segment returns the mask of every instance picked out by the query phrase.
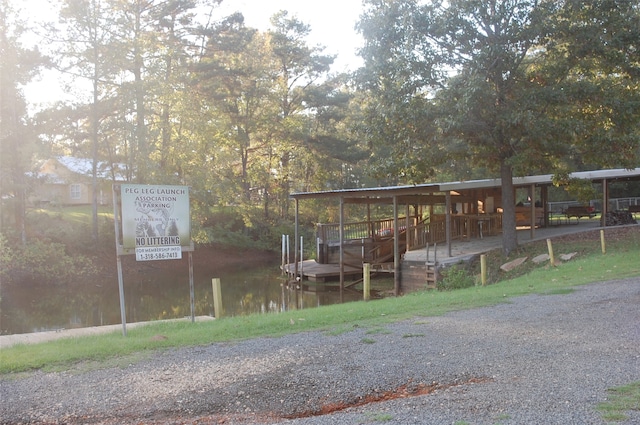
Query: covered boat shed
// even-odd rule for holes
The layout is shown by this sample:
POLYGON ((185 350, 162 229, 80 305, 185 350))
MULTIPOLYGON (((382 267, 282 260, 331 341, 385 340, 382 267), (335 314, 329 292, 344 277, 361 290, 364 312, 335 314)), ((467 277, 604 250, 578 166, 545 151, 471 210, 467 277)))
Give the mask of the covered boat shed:
MULTIPOLYGON (((452 239, 460 237, 482 237, 483 233, 494 234, 502 231, 502 210, 501 179, 490 179, 397 186, 320 191, 316 192, 300 192, 289 195, 295 202, 295 274, 298 275, 298 264, 302 260, 299 256, 299 202, 311 199, 333 200, 339 203, 338 239, 339 245, 340 289, 344 288, 345 250, 345 204, 360 204, 369 205, 384 204, 393 206, 392 228, 388 229, 390 235, 399 235, 402 230, 410 228, 409 211, 411 206, 427 206, 432 213, 434 206, 439 205, 443 211, 441 219, 448 255, 451 256, 452 239), (401 222, 400 216, 404 212, 406 222, 401 222)), ((532 239, 537 226, 548 226, 553 213, 558 213, 549 210, 547 199, 548 188, 553 184, 553 174, 519 177, 513 179, 514 190, 525 188, 529 191, 530 201, 526 206, 516 207, 516 224, 529 226, 532 239), (539 199, 535 199, 537 192, 539 199)), ((606 216, 609 203, 609 183, 616 181, 640 181, 640 168, 633 169, 613 169, 570 173, 570 178, 585 180, 601 184, 602 189, 601 194, 602 198, 601 211, 602 217, 606 216)), ((395 293, 400 293, 400 275, 401 245, 398 237, 393 236, 393 266, 395 293)), ((409 249, 408 238, 405 247, 409 249)))

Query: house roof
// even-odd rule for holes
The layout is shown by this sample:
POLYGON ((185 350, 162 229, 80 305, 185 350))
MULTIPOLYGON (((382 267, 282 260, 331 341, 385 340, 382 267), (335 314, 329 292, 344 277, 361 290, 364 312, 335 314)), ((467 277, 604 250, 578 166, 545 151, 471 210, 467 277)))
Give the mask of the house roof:
MULTIPOLYGON (((488 179, 411 185, 370 188, 362 188, 324 191, 291 193, 290 198, 295 199, 332 198, 347 198, 351 200, 366 198, 380 199, 398 197, 424 196, 433 194, 487 188, 501 188, 501 179, 497 179, 488 179)), ((613 180, 627 179, 632 180, 640 180, 640 168, 633 169, 619 169, 599 170, 570 173, 571 178, 599 181, 604 179, 613 180)), ((515 187, 521 187, 533 185, 552 185, 553 174, 520 177, 514 177, 513 182, 515 187)))
MULTIPOLYGON (((68 156, 59 156, 54 158, 54 160, 71 172, 86 177, 91 177, 93 172, 93 159, 68 156)), ((97 166, 97 179, 110 180, 115 177, 115 181, 127 181, 126 177, 124 173, 126 169, 126 165, 121 163, 114 163, 114 164, 104 161, 98 161, 97 166)), ((59 176, 51 175, 49 176, 55 176, 53 181, 61 180, 59 176)))

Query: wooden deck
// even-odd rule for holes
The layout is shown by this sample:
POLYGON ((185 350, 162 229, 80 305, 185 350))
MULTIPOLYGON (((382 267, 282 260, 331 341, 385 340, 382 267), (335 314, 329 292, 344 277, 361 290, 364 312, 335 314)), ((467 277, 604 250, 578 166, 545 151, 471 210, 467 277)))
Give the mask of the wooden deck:
MULTIPOLYGON (((320 264, 313 260, 306 260, 301 263, 298 263, 298 273, 302 274, 304 278, 312 282, 324 282, 339 279, 340 275, 340 264, 320 264)), ((345 276, 362 276, 362 269, 345 265, 344 270, 345 276)), ((295 270, 295 263, 285 264, 284 269, 286 273, 293 274, 295 270)))
MULTIPOLYGON (((446 244, 437 245, 437 258, 439 264, 455 263, 493 249, 499 248, 503 242, 500 235, 493 236, 486 236, 482 239, 460 240, 454 241, 451 256, 449 257, 446 244)), ((306 260, 298 264, 298 273, 302 272, 303 279, 312 282, 325 283, 339 280, 340 274, 340 264, 320 264, 313 260, 306 260)), ((534 240, 541 240, 551 237, 572 233, 591 230, 599 228, 599 220, 586 220, 582 220, 578 225, 554 226, 538 229, 534 240)), ((403 254, 403 263, 419 264, 423 267, 427 260, 425 249, 411 250, 403 254)), ((362 268, 345 265, 344 271, 345 277, 351 280, 356 280, 362 278, 362 268)), ((393 273, 393 263, 385 263, 378 265, 372 265, 372 272, 380 273, 382 272, 393 273)), ((524 229, 518 231, 518 239, 520 243, 530 242, 531 238, 530 230, 524 229)), ((284 265, 285 272, 293 275, 295 263, 284 265)), ((433 257, 433 251, 436 247, 431 247, 433 257)))

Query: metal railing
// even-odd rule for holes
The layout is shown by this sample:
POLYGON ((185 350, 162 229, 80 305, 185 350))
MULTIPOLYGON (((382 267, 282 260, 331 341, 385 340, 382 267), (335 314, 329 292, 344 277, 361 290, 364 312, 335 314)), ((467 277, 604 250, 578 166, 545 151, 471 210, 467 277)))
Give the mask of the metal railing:
MULTIPOLYGON (((609 199, 608 206, 608 211, 627 210, 631 206, 640 205, 640 197, 627 197, 625 198, 617 198, 609 199)), ((552 212, 559 213, 563 212, 570 206, 580 206, 585 204, 577 201, 558 201, 556 202, 547 202, 548 210, 552 212)), ((602 200, 600 199, 590 200, 588 204, 597 210, 602 212, 602 200)))
MULTIPOLYGON (((380 264, 393 261, 394 241, 393 219, 385 219, 368 222, 344 223, 344 249, 345 261, 349 266, 359 267, 364 262, 369 262, 373 264, 380 264)), ((428 245, 446 243, 446 215, 438 214, 421 221, 410 217, 408 226, 406 217, 398 218, 399 226, 398 245, 401 253, 412 250, 423 248, 428 245)), ((494 234, 502 230, 502 218, 501 213, 483 216, 473 216, 453 215, 451 223, 451 236, 453 240, 466 238, 479 237, 483 228, 486 235, 494 234)), ((340 243, 340 224, 317 224, 317 262, 322 263, 338 263, 338 259, 340 243)))

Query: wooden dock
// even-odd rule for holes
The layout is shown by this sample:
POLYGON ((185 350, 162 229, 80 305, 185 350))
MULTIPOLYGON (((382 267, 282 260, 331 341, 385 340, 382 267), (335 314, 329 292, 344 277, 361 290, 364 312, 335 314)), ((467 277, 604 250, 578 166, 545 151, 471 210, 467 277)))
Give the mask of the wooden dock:
MULTIPOLYGON (((339 280, 340 274, 340 264, 322 264, 318 263, 314 260, 306 260, 298 264, 298 273, 302 274, 303 278, 311 282, 325 282, 339 280)), ((344 270, 345 277, 349 277, 352 279, 363 279, 363 268, 350 266, 345 265, 344 270)), ((371 274, 384 273, 393 273, 393 263, 382 263, 380 264, 371 264, 371 274)), ((294 274, 295 262, 284 266, 285 272, 292 275, 294 274)))
MULTIPOLYGON (((340 264, 322 264, 318 263, 314 260, 305 260, 298 264, 298 273, 302 275, 302 277, 312 282, 325 282, 333 280, 339 280, 340 274, 340 264)), ((362 277, 362 269, 344 265, 344 275, 352 277, 362 277)), ((285 264, 284 268, 285 272, 292 275, 295 271, 295 263, 291 263, 289 264, 285 264)))

